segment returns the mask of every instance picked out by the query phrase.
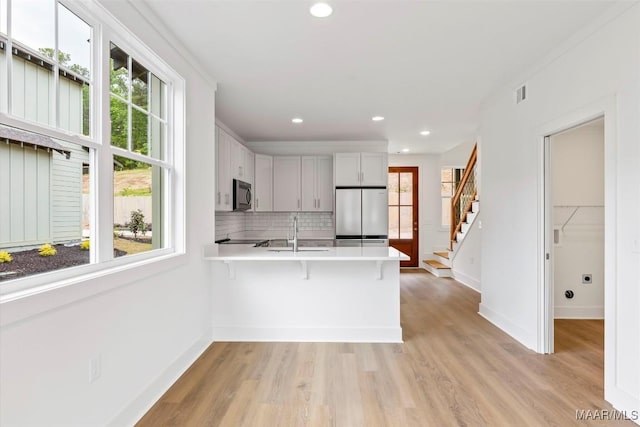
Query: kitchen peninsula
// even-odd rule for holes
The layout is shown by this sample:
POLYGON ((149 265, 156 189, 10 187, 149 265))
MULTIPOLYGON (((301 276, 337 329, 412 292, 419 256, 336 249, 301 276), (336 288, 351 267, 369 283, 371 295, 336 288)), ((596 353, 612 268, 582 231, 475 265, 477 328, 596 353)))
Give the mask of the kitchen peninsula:
POLYGON ((295 253, 292 248, 255 247, 251 245, 213 245, 205 247, 205 259, 210 260, 213 272, 212 295, 212 325, 214 341, 402 342, 400 317, 399 261, 409 258, 392 247, 302 247, 295 253))

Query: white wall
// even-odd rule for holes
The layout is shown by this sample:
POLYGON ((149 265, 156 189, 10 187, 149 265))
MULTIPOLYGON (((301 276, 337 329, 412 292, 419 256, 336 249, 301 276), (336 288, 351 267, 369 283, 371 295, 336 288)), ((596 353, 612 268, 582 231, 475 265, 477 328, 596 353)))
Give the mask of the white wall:
POLYGON ((431 257, 433 251, 439 247, 440 219, 440 203, 439 199, 440 189, 438 162, 439 155, 429 154, 414 155, 390 154, 388 160, 389 167, 399 167, 403 166, 412 167, 418 167, 419 205, 419 264, 423 260, 431 257), (437 204, 433 202, 437 197, 437 204))
POLYGON ((553 204, 553 218, 554 228, 559 234, 559 242, 553 249, 554 294, 555 318, 604 318, 604 120, 601 120, 552 136, 550 146, 551 173, 553 204), (587 284, 582 283, 582 274, 592 274, 592 281, 587 284), (574 292, 573 298, 566 298, 565 293, 568 289, 574 292))
POLYGON ((603 16, 600 28, 588 28, 555 51, 530 74, 522 76, 519 82, 527 82, 528 99, 516 106, 513 92, 518 82, 498 90, 482 109, 481 137, 483 238, 482 243, 482 300, 479 312, 528 347, 534 349, 542 349, 542 322, 541 301, 543 277, 542 220, 542 137, 605 112, 605 266, 605 398, 619 409, 640 410, 640 290, 639 252, 640 170, 640 126, 640 6, 636 4, 617 17, 603 16))
POLYGON ((482 214, 480 210, 474 222, 457 249, 455 257, 452 261, 452 269, 453 277, 458 281, 481 293, 481 270, 482 248, 482 229, 479 227, 482 222, 482 214))
POLYGON ((78 282, 41 294, 4 303, 0 312, 1 327, 0 366, 0 424, 63 426, 132 425, 210 342, 211 333, 210 282, 210 266, 202 260, 202 248, 214 238, 214 203, 211 185, 214 181, 214 85, 203 78, 180 54, 181 49, 175 49, 127 2, 109 2, 107 6, 111 12, 178 71, 186 81, 187 157, 186 180, 186 255, 163 262, 157 262, 78 282), (99 356, 101 360, 101 378, 89 384, 90 359, 99 356))

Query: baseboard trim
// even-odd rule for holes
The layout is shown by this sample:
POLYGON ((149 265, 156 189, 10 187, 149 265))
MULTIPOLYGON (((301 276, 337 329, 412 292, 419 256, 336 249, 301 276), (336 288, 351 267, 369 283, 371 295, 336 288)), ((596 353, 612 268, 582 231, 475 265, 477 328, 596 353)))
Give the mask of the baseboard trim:
POLYGON ((209 339, 210 334, 209 332, 199 340, 186 351, 174 362, 141 393, 122 411, 107 425, 114 427, 128 425, 135 425, 161 397, 210 345, 212 343, 209 339))
POLYGON ((213 327, 213 341, 250 342, 340 342, 363 343, 402 343, 402 327, 392 328, 266 328, 244 327, 213 327))
POLYGON ((522 328, 514 324, 505 317, 485 305, 487 304, 480 303, 479 314, 491 323, 506 333, 526 347, 532 350, 536 351, 536 347, 537 337, 528 333, 522 328))
POLYGON ((457 281, 471 289, 481 294, 481 282, 477 279, 458 271, 454 269, 452 271, 452 277, 457 281))
POLYGON ((554 318, 559 319, 604 319, 604 306, 587 306, 579 307, 559 306, 554 307, 554 318))
POLYGON ((639 425, 640 425, 640 399, 621 389, 616 387, 605 387, 605 400, 609 402, 615 409, 621 412, 630 420, 639 425))

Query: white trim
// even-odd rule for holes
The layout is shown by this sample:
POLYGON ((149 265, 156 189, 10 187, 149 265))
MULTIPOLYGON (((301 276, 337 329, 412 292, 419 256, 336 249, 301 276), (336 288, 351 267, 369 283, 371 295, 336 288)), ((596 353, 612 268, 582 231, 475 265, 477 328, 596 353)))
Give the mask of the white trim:
POLYGON ((4 296, 0 301, 0 328, 13 323, 86 298, 140 281, 163 272, 183 266, 187 261, 186 256, 179 254, 173 254, 162 257, 155 257, 134 263, 128 263, 119 267, 107 268, 102 267, 93 272, 80 276, 76 275, 66 280, 60 281, 36 288, 31 288, 4 296))
POLYGON ((364 343, 402 343, 402 327, 392 328, 272 328, 223 326, 219 327, 214 326, 212 331, 213 341, 236 342, 341 342, 364 343))
POLYGON ((582 306, 578 307, 572 306, 556 306, 554 309, 554 319, 604 319, 604 306, 582 306))
MULTIPOLYGON (((539 128, 537 138, 543 141, 545 136, 553 135, 604 115, 604 159, 605 199, 604 263, 605 267, 604 284, 605 304, 604 308, 605 328, 605 364, 604 368, 605 386, 605 398, 612 402, 611 395, 617 390, 617 350, 616 333, 618 329, 616 318, 617 288, 616 256, 617 240, 617 193, 618 189, 616 173, 617 167, 617 98, 615 94, 611 94, 573 112, 547 123, 539 128)), ((552 334, 553 321, 545 317, 545 313, 553 312, 553 299, 545 301, 544 295, 550 291, 545 275, 544 249, 539 252, 538 297, 538 352, 544 351, 539 345, 552 334)), ((539 241, 544 241, 545 231, 545 191, 544 150, 541 149, 538 186, 539 202, 538 233, 539 241)))
POLYGON ((525 329, 518 326, 513 323, 506 317, 491 309, 484 303, 480 303, 478 314, 503 331, 528 348, 534 350, 536 340, 536 336, 528 333, 525 329))
POLYGON ((477 292, 477 293, 481 293, 481 283, 479 279, 473 277, 459 271, 452 269, 452 278, 467 287, 477 292))
POLYGON ((196 342, 166 369, 134 399, 116 416, 106 425, 111 426, 124 426, 135 425, 161 397, 180 377, 207 349, 212 344, 207 333, 201 339, 196 342))

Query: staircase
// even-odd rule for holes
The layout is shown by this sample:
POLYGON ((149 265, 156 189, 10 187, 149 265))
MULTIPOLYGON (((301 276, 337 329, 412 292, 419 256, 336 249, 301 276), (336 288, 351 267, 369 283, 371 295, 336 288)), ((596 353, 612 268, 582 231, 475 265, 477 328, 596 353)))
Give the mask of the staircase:
POLYGON ((432 255, 432 259, 427 259, 423 261, 425 269, 438 277, 452 277, 452 263, 456 253, 472 225, 478 215, 480 207, 480 202, 476 197, 471 204, 471 209, 467 212, 461 225, 459 231, 456 232, 455 239, 452 243, 450 248, 439 251, 434 251, 432 255))
POLYGON ((454 196, 451 200, 451 226, 449 247, 445 250, 433 252, 432 259, 427 259, 423 261, 423 265, 426 270, 438 277, 452 277, 452 264, 456 253, 476 218, 480 208, 476 184, 477 143, 473 149, 469 159, 463 176, 457 186, 456 192, 454 196))

